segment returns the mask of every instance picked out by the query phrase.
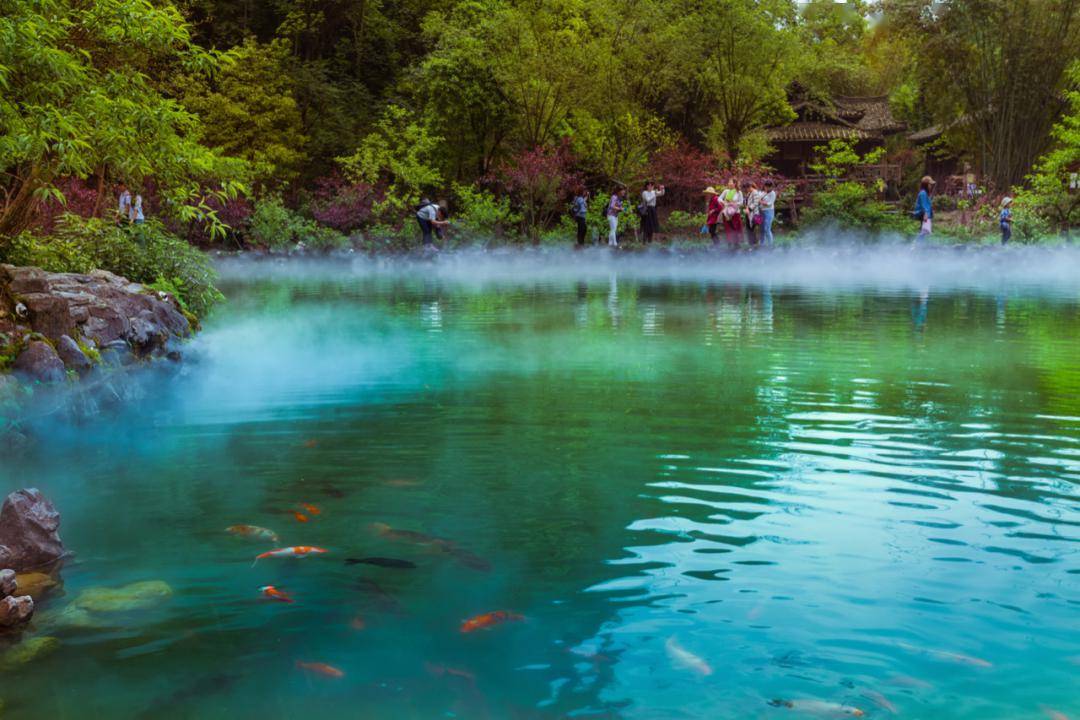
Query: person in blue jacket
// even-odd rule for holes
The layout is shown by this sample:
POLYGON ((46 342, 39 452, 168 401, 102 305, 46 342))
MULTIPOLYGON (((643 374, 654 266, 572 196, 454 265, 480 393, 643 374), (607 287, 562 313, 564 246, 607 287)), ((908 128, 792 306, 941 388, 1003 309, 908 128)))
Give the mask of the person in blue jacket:
POLYGON ((933 212, 931 198, 931 194, 936 183, 932 177, 924 176, 921 180, 913 216, 920 222, 920 230, 916 241, 922 244, 932 232, 932 224, 933 212))
POLYGON ((1013 217, 1011 207, 1012 201, 1011 197, 1006 196, 1001 203, 1001 209, 999 215, 999 222, 1001 233, 1001 244, 1005 245, 1011 240, 1013 217))

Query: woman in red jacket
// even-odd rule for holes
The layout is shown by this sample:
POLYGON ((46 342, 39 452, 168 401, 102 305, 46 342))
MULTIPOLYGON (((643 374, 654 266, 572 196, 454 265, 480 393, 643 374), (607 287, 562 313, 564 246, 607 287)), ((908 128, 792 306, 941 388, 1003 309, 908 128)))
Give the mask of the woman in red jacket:
POLYGON ((720 222, 723 209, 723 205, 716 190, 711 185, 705 189, 704 193, 707 198, 707 215, 706 222, 711 240, 714 246, 718 244, 717 227, 720 222))

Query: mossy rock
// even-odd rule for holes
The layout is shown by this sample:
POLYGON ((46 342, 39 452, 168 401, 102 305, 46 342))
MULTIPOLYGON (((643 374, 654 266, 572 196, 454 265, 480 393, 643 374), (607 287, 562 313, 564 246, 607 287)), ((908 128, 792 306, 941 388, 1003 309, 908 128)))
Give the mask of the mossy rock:
POLYGON ((0 654, 0 670, 11 670, 48 655, 55 651, 60 645, 59 639, 51 636, 44 636, 30 638, 21 642, 0 654))
POLYGON ((165 601, 173 595, 172 588, 165 582, 158 580, 136 582, 119 588, 90 588, 80 593, 72 603, 71 607, 93 613, 106 613, 131 611, 151 608, 165 601))
POLYGON ((54 588, 58 586, 58 582, 51 576, 45 573, 35 572, 16 574, 16 595, 30 595, 37 602, 54 588))

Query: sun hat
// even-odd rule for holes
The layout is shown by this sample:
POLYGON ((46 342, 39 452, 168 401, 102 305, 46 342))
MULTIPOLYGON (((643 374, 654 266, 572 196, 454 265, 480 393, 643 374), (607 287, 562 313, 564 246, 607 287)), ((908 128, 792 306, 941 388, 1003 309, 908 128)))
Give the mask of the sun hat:
POLYGON ((702 192, 705 194, 717 195, 718 194, 714 187, 713 186, 709 186, 702 192))
POLYGON ((920 182, 923 183, 927 183, 933 185, 937 184, 936 183, 936 182, 931 176, 927 175, 928 176, 923 176, 923 177, 920 182))
POLYGON ((1013 200, 1013 198, 1007 196, 1003 198, 1001 202, 1001 206, 1003 207, 1007 206, 1011 204, 1013 200))

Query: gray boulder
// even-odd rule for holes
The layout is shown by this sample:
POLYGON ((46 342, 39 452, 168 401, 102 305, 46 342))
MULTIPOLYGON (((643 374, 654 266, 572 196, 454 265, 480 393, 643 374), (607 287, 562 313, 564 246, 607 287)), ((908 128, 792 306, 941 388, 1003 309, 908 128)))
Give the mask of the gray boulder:
POLYGON ((64 363, 53 348, 47 343, 39 340, 30 342, 27 346, 18 356, 13 365, 14 370, 34 380, 45 382, 59 382, 64 380, 66 376, 64 363))
POLYGON ((0 598, 0 628, 12 627, 29 621, 34 611, 34 602, 30 596, 10 597, 0 598))
POLYGON ((8 496, 0 509, 0 566, 18 571, 43 566, 58 560, 66 553, 57 531, 60 523, 60 516, 52 504, 36 488, 17 490, 8 496))
POLYGON ((92 363, 89 358, 85 355, 77 343, 69 335, 62 335, 56 343, 56 350, 58 355, 68 369, 74 370, 80 372, 84 372, 92 367, 92 363))

